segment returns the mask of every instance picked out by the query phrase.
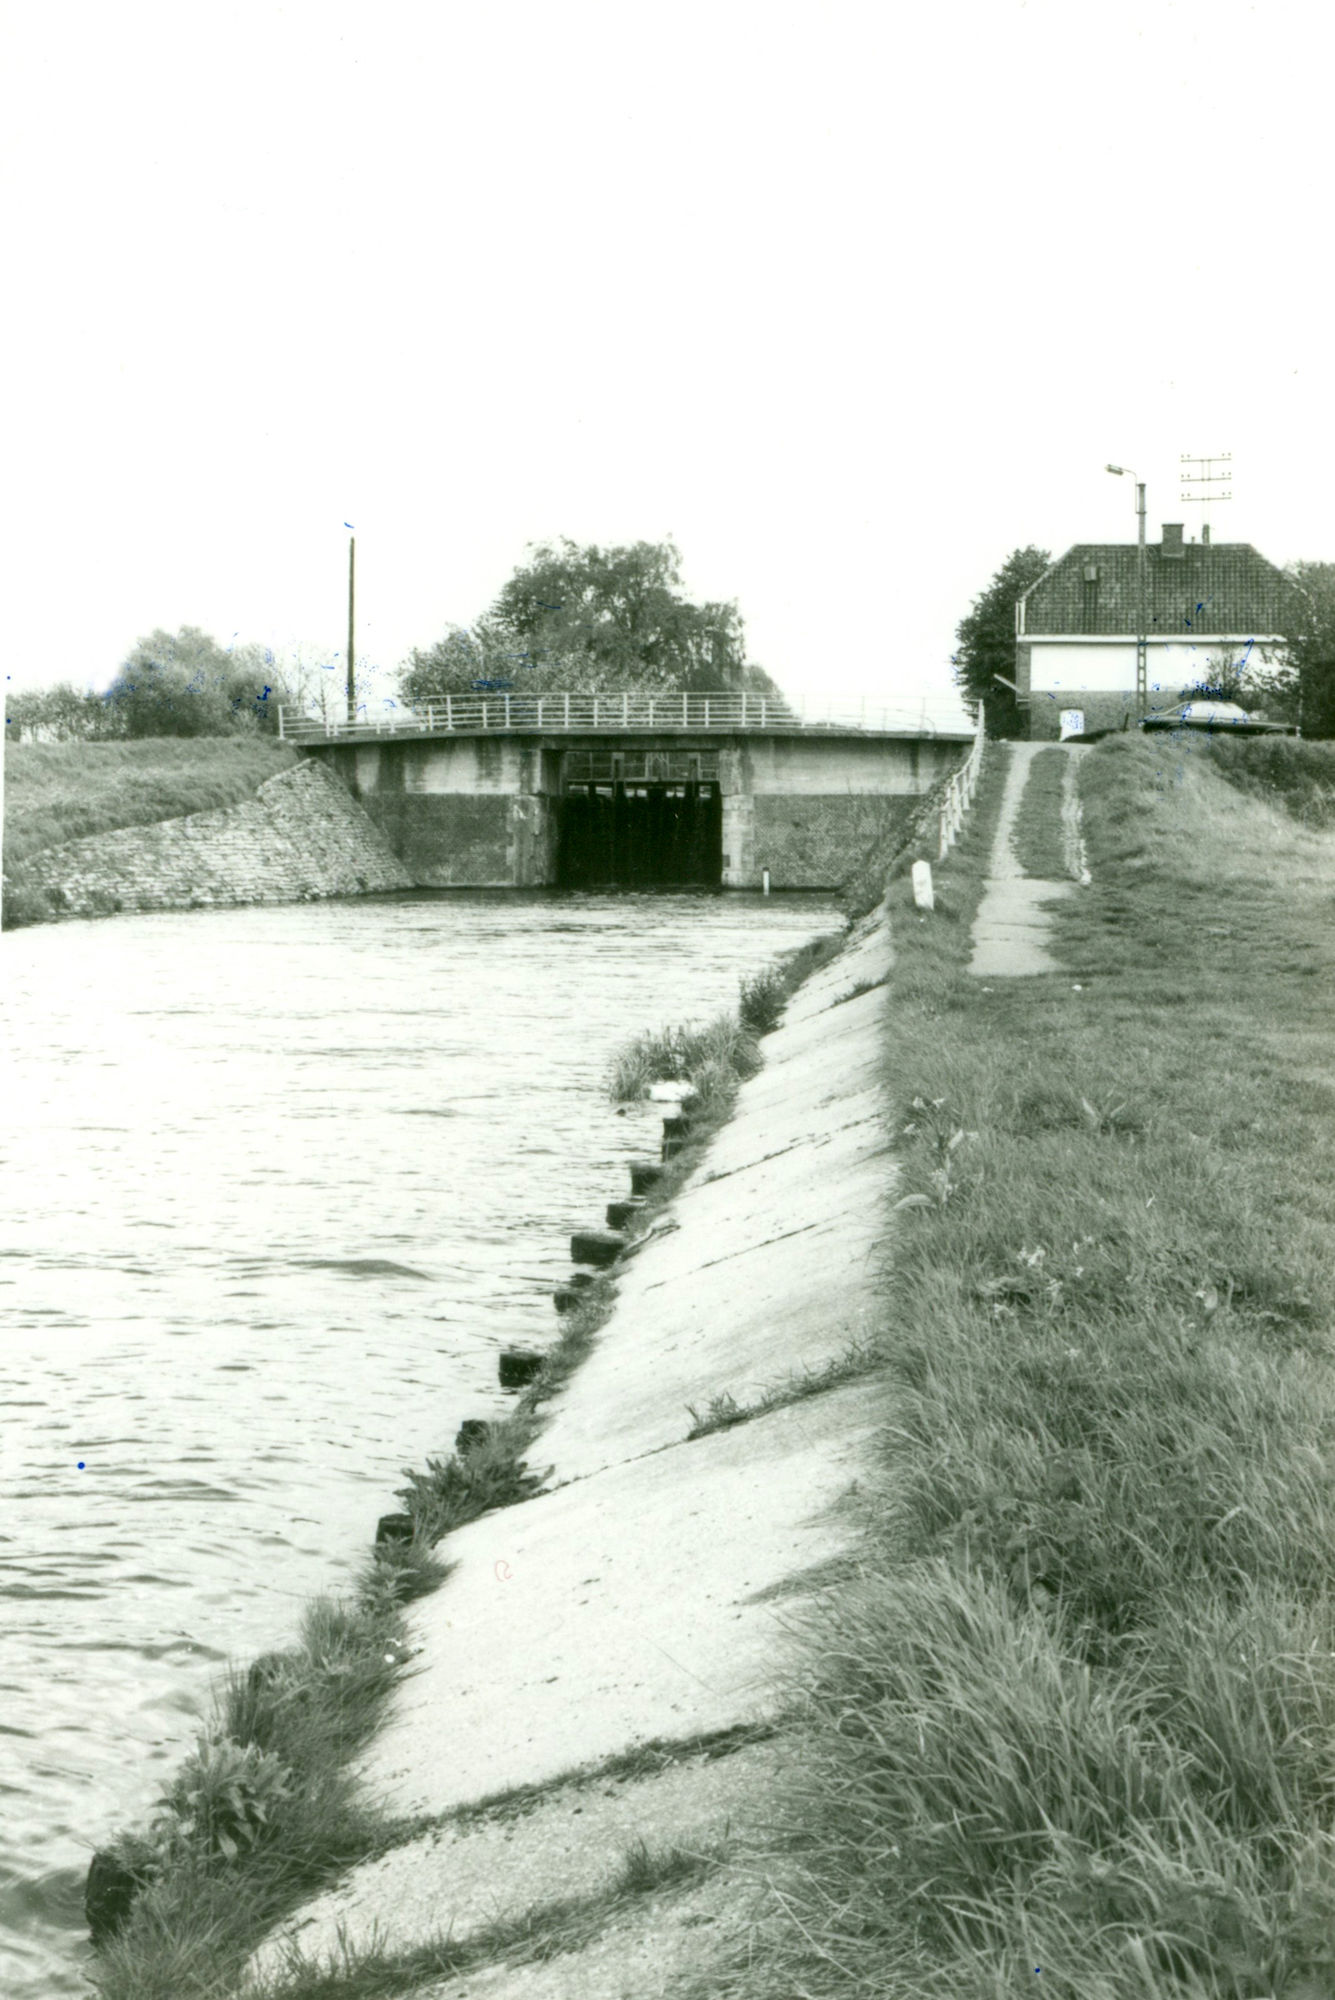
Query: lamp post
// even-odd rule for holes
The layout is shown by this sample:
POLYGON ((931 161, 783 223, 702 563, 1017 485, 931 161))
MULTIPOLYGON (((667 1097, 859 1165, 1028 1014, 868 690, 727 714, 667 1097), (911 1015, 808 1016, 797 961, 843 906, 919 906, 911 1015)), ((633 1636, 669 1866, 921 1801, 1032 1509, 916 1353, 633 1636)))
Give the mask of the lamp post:
MULTIPOLYGON (((1142 717, 1148 706, 1147 669, 1147 623, 1146 520, 1145 483, 1136 481, 1138 529, 1137 575, 1138 616, 1136 660, 1136 704, 1142 717)), ((1111 475, 1136 477, 1133 469, 1109 464, 1105 468, 1111 475)))

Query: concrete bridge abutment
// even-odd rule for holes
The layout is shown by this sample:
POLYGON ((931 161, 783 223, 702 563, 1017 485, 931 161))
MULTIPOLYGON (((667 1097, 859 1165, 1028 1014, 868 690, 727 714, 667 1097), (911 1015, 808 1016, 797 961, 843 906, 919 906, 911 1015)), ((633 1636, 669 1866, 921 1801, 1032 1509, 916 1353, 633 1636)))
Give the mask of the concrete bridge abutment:
POLYGON ((836 889, 872 844, 906 828, 920 798, 965 758, 968 735, 893 735, 799 727, 789 730, 474 732, 306 742, 304 752, 326 763, 360 801, 418 887, 536 888, 583 880, 587 884, 761 887, 765 871, 774 889, 836 889), (672 838, 682 856, 659 869, 645 842, 672 838), (601 829, 573 860, 568 832, 587 825, 601 829), (687 869, 687 879, 675 884, 674 867, 687 869))

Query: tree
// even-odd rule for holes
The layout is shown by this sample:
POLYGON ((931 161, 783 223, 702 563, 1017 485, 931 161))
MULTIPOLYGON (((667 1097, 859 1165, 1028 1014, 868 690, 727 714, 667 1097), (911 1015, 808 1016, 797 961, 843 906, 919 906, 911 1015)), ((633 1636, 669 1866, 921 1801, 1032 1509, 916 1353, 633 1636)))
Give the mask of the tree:
POLYGON ((953 658, 955 677, 970 713, 976 716, 980 702, 983 707, 989 736, 1016 737, 1025 732, 1025 720, 1011 687, 1000 684, 995 677, 1001 674, 1008 683, 1015 680, 1016 651, 1015 606, 1020 596, 1050 566, 1051 554, 1031 545, 1011 552, 957 629, 958 650, 953 658))
POLYGON ((413 652, 400 685, 408 700, 483 686, 543 691, 598 692, 631 688, 689 692, 755 691, 778 697, 778 690, 763 670, 747 661, 742 620, 734 603, 694 603, 681 593, 680 554, 671 542, 602 548, 567 541, 533 546, 486 614, 468 632, 456 625, 428 652, 413 652))
POLYGON ((174 635, 159 629, 137 642, 103 698, 113 732, 133 737, 172 736, 193 737, 227 734, 260 726, 277 726, 276 708, 281 694, 271 654, 254 644, 226 650, 199 628, 184 626, 174 635))
POLYGON ((1180 700, 1214 700, 1248 707, 1253 691, 1261 692, 1261 679, 1254 674, 1248 678, 1249 650, 1245 647, 1240 651, 1228 646, 1216 646, 1207 656, 1204 678, 1180 691, 1180 700))
POLYGON ((80 691, 66 680, 45 689, 6 694, 6 735, 8 740, 44 740, 51 741, 88 740, 108 733, 106 713, 102 697, 90 691, 80 691))
POLYGON ((1282 661, 1256 675, 1253 684, 1280 716, 1299 723, 1305 737, 1335 738, 1335 563, 1298 560, 1284 571, 1291 590, 1286 594, 1285 645, 1282 661))
POLYGON ((434 694, 505 691, 519 685, 538 693, 556 690, 575 692, 600 692, 604 684, 583 660, 550 659, 536 668, 523 648, 514 645, 510 638, 485 617, 470 630, 453 624, 429 650, 414 649, 400 676, 400 695, 409 702, 429 700, 434 694))

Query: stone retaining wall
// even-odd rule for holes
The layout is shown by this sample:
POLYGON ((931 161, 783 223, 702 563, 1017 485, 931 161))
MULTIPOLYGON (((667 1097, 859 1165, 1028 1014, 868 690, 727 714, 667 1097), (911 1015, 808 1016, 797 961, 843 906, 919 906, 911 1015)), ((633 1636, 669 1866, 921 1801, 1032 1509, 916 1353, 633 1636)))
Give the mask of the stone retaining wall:
POLYGON ((253 798, 234 806, 120 830, 62 844, 29 857, 6 878, 6 901, 28 921, 37 916, 91 916, 116 912, 279 903, 411 887, 410 879, 381 833, 341 783, 312 760, 265 782, 253 798))

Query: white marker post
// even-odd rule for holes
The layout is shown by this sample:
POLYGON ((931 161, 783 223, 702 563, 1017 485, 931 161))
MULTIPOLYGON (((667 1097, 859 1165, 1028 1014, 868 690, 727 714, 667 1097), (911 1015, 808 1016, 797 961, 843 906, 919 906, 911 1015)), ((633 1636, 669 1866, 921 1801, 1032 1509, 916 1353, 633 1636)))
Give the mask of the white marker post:
POLYGON ((934 909, 934 895, 930 862, 921 860, 912 863, 912 882, 915 905, 920 909, 929 911, 934 909))

